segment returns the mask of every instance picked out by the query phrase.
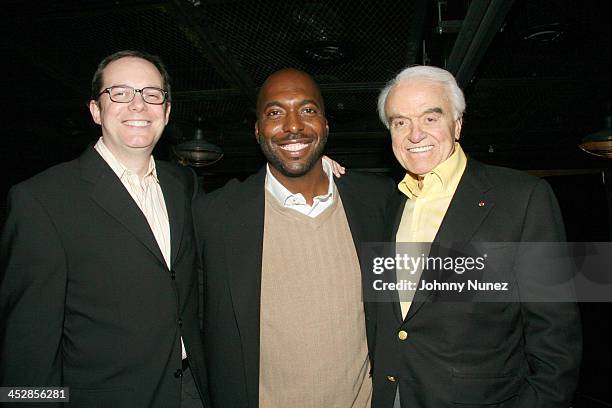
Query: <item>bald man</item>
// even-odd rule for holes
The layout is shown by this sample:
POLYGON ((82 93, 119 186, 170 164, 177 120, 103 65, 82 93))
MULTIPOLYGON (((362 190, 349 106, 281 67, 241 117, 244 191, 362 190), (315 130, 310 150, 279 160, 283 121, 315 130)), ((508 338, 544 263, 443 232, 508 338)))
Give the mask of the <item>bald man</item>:
POLYGON ((262 86, 258 97, 255 135, 268 163, 257 173, 242 182, 232 181, 223 188, 203 198, 195 208, 198 232, 201 236, 205 279, 205 353, 208 359, 210 391, 213 405, 226 408, 235 407, 370 407, 372 390, 368 341, 373 333, 371 321, 372 305, 362 302, 362 275, 359 265, 359 242, 382 240, 384 210, 393 190, 392 184, 374 176, 351 172, 334 183, 331 167, 321 158, 329 133, 323 100, 318 85, 305 73, 292 68, 273 73, 262 86))

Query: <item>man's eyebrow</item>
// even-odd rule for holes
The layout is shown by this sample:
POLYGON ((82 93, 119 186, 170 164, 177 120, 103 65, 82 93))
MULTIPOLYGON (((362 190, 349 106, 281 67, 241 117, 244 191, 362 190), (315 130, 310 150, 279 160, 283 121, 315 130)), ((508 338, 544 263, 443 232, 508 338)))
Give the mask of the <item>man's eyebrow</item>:
MULTIPOLYGON (((263 107, 262 110, 265 110, 271 107, 281 107, 284 105, 281 101, 275 100, 267 102, 263 107)), ((314 99, 304 99, 299 102, 299 106, 302 106, 310 104, 314 105, 320 109, 320 104, 314 99)))
POLYGON ((422 114, 434 113, 443 114, 443 109, 439 107, 432 107, 434 108, 429 108, 425 110, 424 110, 422 114))
POLYGON ((399 118, 406 119, 409 117, 400 114, 396 114, 388 117, 388 121, 390 122, 396 119, 401 119, 399 118))
POLYGON ((262 111, 267 109, 270 107, 279 106, 281 105, 280 101, 273 100, 268 102, 263 106, 262 111))
MULTIPOLYGON (((434 108, 429 108, 423 111, 419 116, 420 116, 431 113, 443 114, 443 109, 439 107, 432 107, 434 108)), ((395 114, 388 117, 388 121, 390 122, 394 120, 395 119, 410 119, 410 116, 408 116, 401 114, 395 114)))
POLYGON ((303 99, 300 104, 301 106, 309 104, 312 104, 318 107, 320 107, 319 101, 318 103, 315 99, 303 99))

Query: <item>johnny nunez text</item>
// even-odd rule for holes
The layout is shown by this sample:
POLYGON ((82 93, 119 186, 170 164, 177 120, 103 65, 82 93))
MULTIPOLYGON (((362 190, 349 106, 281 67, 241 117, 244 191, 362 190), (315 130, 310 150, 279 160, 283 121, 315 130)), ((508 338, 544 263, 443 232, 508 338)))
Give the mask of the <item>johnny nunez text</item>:
POLYGON ((438 291, 451 291, 462 292, 463 290, 472 291, 508 291, 508 282, 483 282, 476 280, 468 280, 465 282, 440 282, 436 280, 430 281, 421 280, 419 283, 406 280, 401 280, 397 282, 385 282, 382 280, 375 280, 373 283, 374 290, 381 291, 393 291, 397 290, 402 291, 413 291, 417 290, 438 291))

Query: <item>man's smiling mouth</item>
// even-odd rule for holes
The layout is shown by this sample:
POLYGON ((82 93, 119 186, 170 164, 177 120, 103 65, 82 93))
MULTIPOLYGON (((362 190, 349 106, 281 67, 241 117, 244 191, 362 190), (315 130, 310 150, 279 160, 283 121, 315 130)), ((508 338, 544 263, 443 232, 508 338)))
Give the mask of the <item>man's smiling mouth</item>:
POLYGON ((287 151, 294 152, 301 150, 307 147, 310 144, 304 143, 289 143, 291 144, 279 145, 279 148, 287 151))
POLYGON ((416 147, 408 149, 411 153, 421 153, 426 152, 432 150, 434 146, 433 145, 430 145, 426 146, 416 147))
POLYGON ((150 123, 149 121, 145 120, 126 120, 128 121, 124 121, 123 123, 129 126, 138 127, 145 127, 149 125, 150 123))

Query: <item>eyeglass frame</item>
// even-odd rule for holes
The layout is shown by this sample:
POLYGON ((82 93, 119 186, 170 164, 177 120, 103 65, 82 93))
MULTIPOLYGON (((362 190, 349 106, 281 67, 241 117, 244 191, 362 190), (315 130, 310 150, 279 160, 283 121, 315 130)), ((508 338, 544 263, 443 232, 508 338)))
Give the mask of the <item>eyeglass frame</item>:
POLYGON ((115 103, 130 103, 134 100, 136 93, 140 93, 142 98, 145 103, 153 105, 163 105, 167 101, 168 97, 168 92, 162 88, 154 87, 145 87, 138 89, 132 87, 127 85, 116 85, 105 88, 98 94, 98 98, 104 94, 108 94, 111 101, 115 103), (114 88, 125 88, 132 89, 132 98, 128 101, 115 101, 112 97, 110 90, 114 88), (154 103, 146 101, 144 97, 143 91, 147 89, 154 89, 162 92, 164 97, 160 103, 154 103))

